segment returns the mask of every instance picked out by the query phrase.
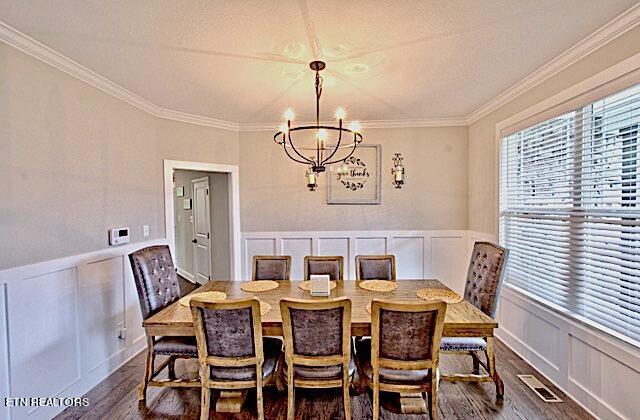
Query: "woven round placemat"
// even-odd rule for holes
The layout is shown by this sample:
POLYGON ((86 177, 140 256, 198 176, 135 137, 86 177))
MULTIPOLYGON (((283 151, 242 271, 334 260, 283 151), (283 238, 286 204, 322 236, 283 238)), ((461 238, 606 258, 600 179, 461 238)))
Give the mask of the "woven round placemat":
POLYGON ((455 292, 447 289, 436 289, 424 288, 426 289, 421 289, 416 292, 417 296, 422 299, 426 301, 432 302, 437 301, 443 301, 446 303, 456 303, 461 302, 463 298, 455 292))
POLYGON ((272 308, 272 307, 269 303, 261 301, 260 302, 260 311, 261 315, 266 315, 272 308))
POLYGON ((366 280, 361 282, 357 285, 361 288, 369 291, 380 292, 389 292, 395 290, 397 287, 397 283, 395 282, 383 280, 366 280))
POLYGON ((192 298, 197 298, 201 300, 210 301, 215 301, 226 300, 227 296, 226 293, 217 291, 207 291, 188 295, 183 297, 179 300, 180 304, 188 307, 189 303, 192 298))
MULTIPOLYGON (((299 284, 299 288, 306 291, 310 291, 311 289, 311 281, 304 281, 299 284)), ((330 281, 330 290, 332 290, 337 287, 337 283, 334 281, 330 281)))
POLYGON ((261 292, 270 290, 275 289, 279 287, 279 283, 275 281, 269 280, 260 280, 258 281, 253 281, 242 284, 240 287, 243 291, 250 292, 261 292))

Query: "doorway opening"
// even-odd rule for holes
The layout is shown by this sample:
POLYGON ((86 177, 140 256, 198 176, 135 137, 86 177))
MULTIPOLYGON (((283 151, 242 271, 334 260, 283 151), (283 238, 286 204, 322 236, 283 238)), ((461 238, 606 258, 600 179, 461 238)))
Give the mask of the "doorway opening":
POLYGON ((237 180, 237 166, 219 165, 189 162, 165 161, 165 204, 166 232, 179 275, 194 283, 203 284, 211 280, 239 280, 240 261, 239 243, 239 218, 237 180))

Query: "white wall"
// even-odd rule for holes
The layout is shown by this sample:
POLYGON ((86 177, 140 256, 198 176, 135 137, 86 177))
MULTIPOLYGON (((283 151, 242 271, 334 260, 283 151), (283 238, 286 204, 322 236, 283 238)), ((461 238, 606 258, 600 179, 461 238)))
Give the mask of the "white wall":
POLYGON ((467 168, 468 152, 466 127, 425 127, 419 128, 369 129, 363 132, 366 144, 380 144, 382 151, 382 201, 380 205, 327 205, 326 200, 326 174, 319 175, 319 188, 313 192, 307 190, 304 175, 306 167, 287 158, 282 149, 273 142, 273 133, 268 131, 240 133, 240 163, 243 231, 365 230, 392 229, 400 230, 467 229, 467 168), (407 180, 402 189, 395 189, 392 183, 391 167, 394 153, 400 153, 404 156, 407 180))
POLYGON ((238 133, 156 118, 77 79, 5 44, 0 42, 0 173, 2 202, 0 229, 0 269, 12 267, 99 250, 107 247, 107 230, 114 227, 130 226, 132 242, 164 237, 163 158, 214 163, 238 164, 238 133), (146 224, 150 226, 150 236, 144 239, 141 227, 146 224))

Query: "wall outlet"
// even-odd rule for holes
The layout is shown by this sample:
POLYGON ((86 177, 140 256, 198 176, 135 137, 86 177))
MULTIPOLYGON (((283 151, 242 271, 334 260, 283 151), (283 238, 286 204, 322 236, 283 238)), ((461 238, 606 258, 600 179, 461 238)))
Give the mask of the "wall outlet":
POLYGON ((117 336, 119 340, 126 340, 127 332, 126 326, 125 326, 124 322, 122 322, 118 324, 117 336))
POLYGON ((144 225, 143 228, 143 235, 144 237, 148 237, 149 235, 149 225, 144 225))

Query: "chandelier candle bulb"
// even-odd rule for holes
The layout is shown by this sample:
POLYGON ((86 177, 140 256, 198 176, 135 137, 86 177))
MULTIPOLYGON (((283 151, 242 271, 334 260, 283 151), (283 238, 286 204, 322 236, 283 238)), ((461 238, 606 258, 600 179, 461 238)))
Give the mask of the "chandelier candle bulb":
POLYGON ((295 114, 293 110, 289 107, 285 112, 284 114, 284 118, 288 121, 290 121, 294 119, 295 118, 295 114))
POLYGON ((352 132, 357 133, 359 133, 361 130, 361 126, 359 122, 357 121, 353 121, 352 123, 351 121, 349 128, 352 132))
POLYGON ((346 112, 344 108, 340 107, 339 106, 335 112, 335 118, 339 120, 343 120, 346 116, 346 112))

